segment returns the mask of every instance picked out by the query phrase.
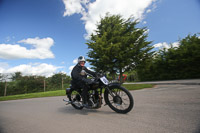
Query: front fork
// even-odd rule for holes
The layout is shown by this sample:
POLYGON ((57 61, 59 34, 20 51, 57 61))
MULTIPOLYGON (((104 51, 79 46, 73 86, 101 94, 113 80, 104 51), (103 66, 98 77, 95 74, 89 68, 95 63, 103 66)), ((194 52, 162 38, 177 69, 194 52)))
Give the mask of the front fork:
POLYGON ((106 87, 106 92, 107 90, 109 94, 113 97, 115 96, 113 94, 109 87, 106 87))

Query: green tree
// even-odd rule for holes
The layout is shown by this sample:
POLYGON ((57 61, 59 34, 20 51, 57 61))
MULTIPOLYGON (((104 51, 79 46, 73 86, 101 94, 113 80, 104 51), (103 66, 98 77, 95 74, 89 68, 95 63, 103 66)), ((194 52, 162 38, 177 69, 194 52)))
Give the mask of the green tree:
POLYGON ((137 21, 132 21, 132 20, 131 16, 130 18, 126 20, 121 17, 123 16, 117 15, 113 15, 107 14, 104 19, 102 17, 100 23, 97 24, 97 28, 96 33, 91 35, 91 39, 86 43, 88 46, 89 51, 88 54, 89 59, 88 60, 93 67, 96 71, 102 70, 106 72, 108 72, 113 75, 117 73, 116 72, 120 73, 120 77, 122 77, 122 74, 126 71, 128 71, 136 68, 136 67, 147 59, 150 58, 153 53, 149 51, 153 48, 150 46, 151 42, 146 41, 147 35, 147 29, 145 28, 135 28, 138 23, 137 21))
POLYGON ((139 78, 142 80, 159 80, 178 79, 199 78, 200 78, 200 38, 195 34, 193 35, 189 35, 183 39, 182 38, 179 42, 180 46, 174 48, 171 44, 171 48, 167 49, 164 49, 158 52, 156 56, 145 66, 147 67, 148 65, 149 69, 145 69, 144 65, 142 69, 142 66, 138 71, 139 78))
POLYGON ((200 42, 200 38, 196 35, 200 35, 199 34, 195 34, 193 35, 189 35, 180 41, 180 45, 181 44, 179 48, 173 51, 175 52, 173 54, 176 58, 176 67, 177 73, 179 76, 179 78, 199 78, 200 76, 200 42))
POLYGON ((0 83, 2 81, 3 77, 3 76, 0 72, 0 83))
POLYGON ((43 81, 44 77, 38 76, 24 76, 20 78, 21 79, 17 81, 17 88, 21 90, 19 90, 20 92, 21 93, 26 93, 39 92, 43 91, 43 86, 44 88, 43 81))
POLYGON ((56 88, 60 88, 58 89, 62 88, 63 90, 63 87, 66 87, 63 85, 68 84, 69 84, 71 80, 71 78, 65 74, 63 73, 57 73, 55 74, 51 77, 48 79, 48 83, 53 87, 56 88))
POLYGON ((12 75, 12 79, 13 81, 18 80, 21 78, 22 78, 22 73, 20 72, 15 72, 13 76, 12 75))
MULTIPOLYGON (((4 84, 4 96, 8 96, 7 95, 8 81, 9 82, 11 78, 11 75, 7 73, 6 74, 4 73, 5 74, 0 74, 0 84, 4 84)), ((2 89, 3 89, 3 88, 2 87, 2 89)))

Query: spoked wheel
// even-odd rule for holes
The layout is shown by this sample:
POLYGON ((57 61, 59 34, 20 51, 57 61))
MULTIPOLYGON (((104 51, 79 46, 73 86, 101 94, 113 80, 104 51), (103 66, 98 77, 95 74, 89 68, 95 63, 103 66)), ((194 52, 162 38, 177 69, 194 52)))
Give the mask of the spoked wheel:
POLYGON ((132 96, 130 92, 126 89, 120 86, 114 86, 110 88, 110 91, 106 91, 104 95, 105 99, 105 101, 109 106, 111 109, 118 113, 124 113, 122 114, 128 113, 132 109, 134 105, 134 101, 132 96))
POLYGON ((76 109, 80 109, 78 110, 83 109, 82 100, 82 98, 79 92, 75 90, 74 89, 71 93, 71 99, 72 103, 70 104, 76 109))

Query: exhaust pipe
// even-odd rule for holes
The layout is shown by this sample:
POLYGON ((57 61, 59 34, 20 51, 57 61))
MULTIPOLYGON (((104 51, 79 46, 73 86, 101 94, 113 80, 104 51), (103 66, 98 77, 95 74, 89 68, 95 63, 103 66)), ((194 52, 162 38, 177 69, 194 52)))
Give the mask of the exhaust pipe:
POLYGON ((73 102, 65 99, 62 100, 67 103, 65 104, 67 105, 72 103, 73 102))

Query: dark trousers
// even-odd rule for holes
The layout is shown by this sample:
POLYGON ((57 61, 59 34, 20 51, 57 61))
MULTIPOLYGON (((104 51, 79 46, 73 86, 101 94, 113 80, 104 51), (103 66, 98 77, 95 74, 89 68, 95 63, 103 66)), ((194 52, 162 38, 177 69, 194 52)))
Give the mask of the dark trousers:
POLYGON ((84 105, 87 101, 88 95, 88 88, 85 84, 83 87, 82 96, 84 105))
POLYGON ((80 81, 75 81, 77 82, 72 81, 71 83, 73 87, 77 89, 81 89, 82 90, 81 94, 83 101, 84 105, 87 101, 88 93, 88 86, 84 83, 86 82, 80 81))

